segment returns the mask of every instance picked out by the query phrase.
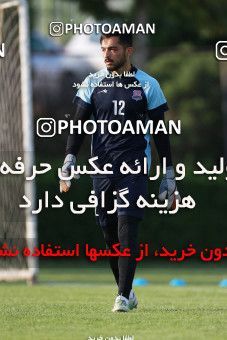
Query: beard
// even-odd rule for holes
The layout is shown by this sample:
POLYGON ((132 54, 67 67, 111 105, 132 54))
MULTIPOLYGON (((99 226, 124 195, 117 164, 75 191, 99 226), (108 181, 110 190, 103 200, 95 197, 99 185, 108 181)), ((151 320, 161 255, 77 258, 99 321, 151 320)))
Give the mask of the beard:
POLYGON ((112 63, 112 65, 106 65, 108 71, 117 71, 121 68, 126 64, 126 56, 123 56, 121 59, 114 62, 112 59, 108 59, 108 58, 104 61, 111 61, 112 63))

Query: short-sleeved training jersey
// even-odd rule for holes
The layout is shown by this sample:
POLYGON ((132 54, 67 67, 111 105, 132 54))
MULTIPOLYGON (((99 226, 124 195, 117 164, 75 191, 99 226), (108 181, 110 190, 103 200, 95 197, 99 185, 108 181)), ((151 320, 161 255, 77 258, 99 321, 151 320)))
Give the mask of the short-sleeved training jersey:
MULTIPOLYGON (((134 127, 137 121, 141 120, 144 124, 149 118, 152 119, 152 114, 168 110, 166 99, 157 80, 136 67, 131 67, 130 76, 126 74, 115 77, 111 77, 111 73, 105 69, 89 76, 85 80, 82 88, 81 86, 75 97, 77 105, 84 107, 90 111, 95 121, 100 120, 108 121, 115 120, 121 121, 122 127, 129 119, 134 127)), ((133 165, 138 158, 139 161, 147 156, 149 168, 151 163, 150 135, 138 134, 132 134, 131 132, 111 134, 107 131, 105 134, 101 133, 101 127, 99 127, 92 137, 92 157, 98 156, 97 164, 101 169, 105 163, 111 163, 116 175, 120 174, 118 170, 123 161, 127 162, 129 165, 133 165)))

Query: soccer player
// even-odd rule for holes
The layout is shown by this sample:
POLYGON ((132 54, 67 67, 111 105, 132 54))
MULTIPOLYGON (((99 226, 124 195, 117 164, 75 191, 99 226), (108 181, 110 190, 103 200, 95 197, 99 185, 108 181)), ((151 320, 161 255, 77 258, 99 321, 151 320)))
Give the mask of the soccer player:
MULTIPOLYGON (((120 171, 120 166, 124 160, 134 170, 138 164, 143 164, 144 157, 147 157, 148 166, 150 167, 151 161, 150 136, 142 134, 122 133, 112 134, 108 131, 102 134, 99 127, 92 137, 92 157, 98 156, 96 164, 100 170, 107 163, 112 164, 114 174, 102 174, 93 175, 93 187, 99 203, 96 212, 97 223, 101 226, 107 248, 111 248, 113 244, 120 243, 120 251, 130 247, 130 257, 109 257, 110 265, 118 287, 118 293, 112 311, 126 312, 137 307, 138 301, 132 289, 132 284, 136 267, 136 258, 138 254, 138 226, 143 217, 143 210, 137 206, 136 201, 141 194, 145 198, 147 194, 148 176, 143 173, 123 175, 120 171), (119 192, 127 187, 129 192, 127 196, 130 205, 126 208, 118 207, 116 213, 112 214, 107 213, 113 206, 113 190, 118 193, 117 202, 121 203, 119 192), (105 192, 105 208, 101 204, 101 192, 105 192)), ((133 52, 132 34, 117 34, 102 35, 100 39, 101 48, 106 68, 86 78, 84 82, 85 86, 79 88, 74 101, 75 107, 74 124, 79 120, 85 122, 92 114, 94 120, 105 120, 109 122, 117 119, 123 124, 129 119, 134 127, 137 120, 145 122, 149 119, 153 120, 154 128, 160 120, 164 120, 164 114, 168 109, 166 99, 159 85, 158 81, 146 73, 132 65, 130 59, 133 52)), ((172 164, 169 136, 161 132, 153 136, 160 161, 165 157, 167 169, 166 174, 161 182, 159 193, 159 200, 168 199, 168 209, 172 206, 175 197, 176 185, 174 172, 172 164)), ((76 133, 68 136, 66 151, 66 155, 62 169, 62 176, 68 176, 72 166, 76 165, 77 155, 83 141, 84 135, 76 133)), ((60 190, 66 192, 70 185, 70 181, 60 181, 60 190)))

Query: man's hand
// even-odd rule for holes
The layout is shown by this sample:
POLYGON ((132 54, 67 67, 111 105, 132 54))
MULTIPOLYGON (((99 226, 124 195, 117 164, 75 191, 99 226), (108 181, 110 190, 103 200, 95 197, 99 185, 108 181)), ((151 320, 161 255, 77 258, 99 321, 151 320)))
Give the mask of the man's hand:
POLYGON ((174 170, 173 167, 174 166, 168 166, 166 170, 166 173, 163 178, 160 185, 159 191, 159 195, 158 197, 160 201, 165 201, 163 200, 168 199, 168 204, 167 209, 174 209, 175 207, 176 199, 181 200, 181 198, 179 194, 180 193, 176 194, 174 193, 178 190, 177 189, 174 170))
MULTIPOLYGON (((62 176, 63 177, 68 177, 71 173, 71 167, 75 165, 76 161, 76 157, 74 155, 70 154, 68 154, 65 159, 61 170, 62 176)), ((69 189, 71 185, 71 181, 69 180, 60 180, 60 192, 67 192, 69 189)), ((78 176, 77 177, 78 179, 78 176)))

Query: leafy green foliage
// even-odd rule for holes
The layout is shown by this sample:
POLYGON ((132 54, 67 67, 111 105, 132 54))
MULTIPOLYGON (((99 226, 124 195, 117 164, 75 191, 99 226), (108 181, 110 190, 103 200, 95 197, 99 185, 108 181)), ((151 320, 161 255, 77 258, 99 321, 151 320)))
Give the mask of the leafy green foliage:
POLYGON ((131 11, 131 20, 133 21, 138 14, 143 8, 143 22, 154 22, 156 25, 157 33, 150 40, 151 46, 156 46, 160 47, 165 46, 174 46, 183 42, 189 42, 201 47, 213 44, 218 40, 226 40, 227 31, 226 18, 227 4, 225 0, 216 1, 208 0, 199 1, 193 0, 186 0, 182 2, 181 0, 166 0, 162 6, 159 0, 142 0, 134 0, 134 5, 131 11))
POLYGON ((167 115, 167 118, 176 120, 180 119, 182 123, 182 134, 172 137, 174 149, 174 154, 177 161, 182 161, 190 163, 193 161, 204 160, 208 162, 216 161, 218 157, 223 154, 222 146, 223 142, 222 137, 222 119, 220 101, 220 94, 218 64, 215 59, 213 51, 197 51, 192 47, 188 45, 184 45, 172 51, 166 52, 151 60, 148 66, 148 72, 158 79, 169 103, 170 111, 167 115))

